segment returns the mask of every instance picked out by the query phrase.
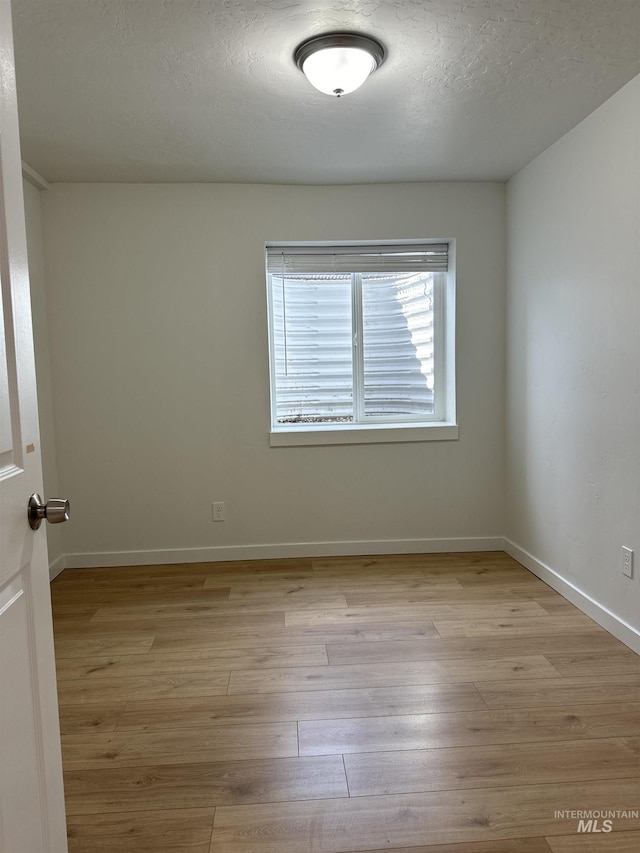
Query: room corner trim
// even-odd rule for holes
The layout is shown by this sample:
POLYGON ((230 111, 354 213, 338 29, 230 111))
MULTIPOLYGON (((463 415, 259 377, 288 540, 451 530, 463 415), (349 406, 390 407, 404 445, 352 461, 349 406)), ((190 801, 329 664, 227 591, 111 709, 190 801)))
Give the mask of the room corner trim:
POLYGON ((85 568, 225 561, 370 555, 483 551, 503 550, 504 540, 502 536, 436 539, 406 539, 338 541, 219 546, 215 547, 138 551, 75 553, 65 555, 65 568, 85 568))
POLYGON ((504 550, 526 568, 550 586, 614 636, 640 655, 640 632, 573 584, 564 578, 560 574, 508 539, 504 540, 504 550))
POLYGON ((49 575, 50 581, 53 581, 66 567, 65 555, 61 555, 49 565, 49 575))
POLYGON ((40 190, 49 190, 50 186, 49 182, 33 168, 23 161, 22 162, 22 175, 24 179, 40 190))

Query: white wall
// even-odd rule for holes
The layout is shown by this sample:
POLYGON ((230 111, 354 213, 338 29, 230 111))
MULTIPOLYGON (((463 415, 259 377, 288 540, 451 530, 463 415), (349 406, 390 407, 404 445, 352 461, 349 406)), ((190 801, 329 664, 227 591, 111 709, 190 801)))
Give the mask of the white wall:
MULTIPOLYGON (((286 543, 337 543, 337 552, 378 550, 387 539, 389 550, 437 548, 434 539, 460 539, 459 546, 483 544, 465 538, 502 537, 504 510, 504 185, 475 183, 338 187, 302 187, 230 185, 54 185, 44 196, 45 246, 61 492, 72 500, 74 518, 62 533, 71 565, 140 561, 149 551, 153 560, 212 558, 220 546, 275 545, 274 553, 287 553, 286 543), (269 240, 426 238, 458 238, 458 441, 358 446, 270 448, 269 443, 269 401, 263 244, 269 240), (226 501, 227 522, 211 523, 211 501, 226 501)), ((311 550, 321 553, 332 548, 323 544, 311 550)))
MULTIPOLYGON (((50 362, 50 353, 47 316, 47 299, 43 253, 41 191, 26 181, 23 182, 29 270, 30 278, 35 357, 38 389, 38 403, 41 441, 44 491, 43 498, 59 497, 54 420, 54 406, 50 362)), ((62 569, 62 550, 61 527, 53 525, 45 525, 50 566, 53 574, 62 569)))
POLYGON ((506 534, 532 568, 543 571, 545 567, 560 575, 560 589, 573 596, 572 586, 586 595, 573 597, 593 612, 589 597, 624 621, 640 630, 640 325, 639 214, 640 192, 640 77, 633 80, 594 113, 514 177, 508 187, 507 499, 506 534), (635 549, 636 577, 631 581, 621 575, 621 545, 635 549))

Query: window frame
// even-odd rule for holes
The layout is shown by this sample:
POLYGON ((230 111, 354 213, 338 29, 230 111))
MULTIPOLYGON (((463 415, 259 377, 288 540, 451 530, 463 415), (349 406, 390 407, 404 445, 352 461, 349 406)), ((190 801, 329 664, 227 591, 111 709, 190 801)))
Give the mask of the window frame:
MULTIPOLYGON (((416 416, 397 421, 394 415, 372 417, 347 423, 277 424, 275 334, 272 274, 266 271, 269 369, 270 387, 270 445, 277 446, 354 444, 451 440, 459 439, 459 430, 456 418, 455 343, 455 240, 426 240, 394 241, 392 245, 414 247, 446 242, 449 246, 449 262, 447 272, 434 272, 434 303, 433 314, 434 342, 434 414, 427 418, 416 416)), ((362 417, 363 390, 362 321, 362 273, 354 273, 356 283, 351 289, 352 305, 352 345, 354 417, 362 417), (353 352, 360 349, 357 357, 353 352)), ((329 245, 317 242, 281 243, 270 241, 265 244, 265 271, 267 250, 295 246, 311 248, 329 245)), ((361 241, 345 243, 330 243, 331 246, 363 248, 379 244, 361 241)))

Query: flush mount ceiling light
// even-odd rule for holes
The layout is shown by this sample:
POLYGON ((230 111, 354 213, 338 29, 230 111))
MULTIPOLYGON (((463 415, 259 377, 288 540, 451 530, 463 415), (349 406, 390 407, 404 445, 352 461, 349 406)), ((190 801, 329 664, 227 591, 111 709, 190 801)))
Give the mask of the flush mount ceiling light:
POLYGON ((386 53, 384 46, 372 38, 358 34, 346 33, 330 33, 306 40, 297 47, 294 56, 295 63, 303 72, 311 84, 321 92, 338 97, 354 91, 362 85, 371 73, 377 69, 385 59, 386 53))

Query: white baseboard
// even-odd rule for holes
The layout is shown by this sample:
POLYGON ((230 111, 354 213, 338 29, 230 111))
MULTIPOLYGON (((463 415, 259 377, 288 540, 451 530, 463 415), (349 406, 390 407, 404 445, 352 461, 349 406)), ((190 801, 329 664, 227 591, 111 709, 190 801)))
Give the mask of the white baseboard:
POLYGON ((521 564, 568 600, 596 622, 640 655, 640 632, 570 582, 563 578, 560 574, 508 539, 504 539, 504 550, 521 564))
POLYGON ((61 573, 66 567, 65 555, 61 555, 49 565, 49 577, 51 581, 61 573))
POLYGON ((133 551, 74 553, 65 555, 64 568, 86 568, 227 561, 294 558, 397 554, 458 552, 503 550, 504 540, 502 536, 469 538, 373 540, 247 545, 143 551, 133 551))

